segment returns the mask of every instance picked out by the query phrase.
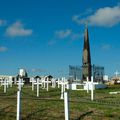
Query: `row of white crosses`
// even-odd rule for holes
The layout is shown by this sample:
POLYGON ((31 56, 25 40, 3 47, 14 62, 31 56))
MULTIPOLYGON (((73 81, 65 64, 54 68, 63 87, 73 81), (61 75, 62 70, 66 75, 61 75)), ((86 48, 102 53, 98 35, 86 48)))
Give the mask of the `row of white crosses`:
MULTIPOLYGON (((61 80, 60 82, 58 78, 58 88, 60 84, 61 86, 61 99, 64 99, 64 106, 65 116, 65 120, 69 120, 69 106, 68 95, 66 91, 65 93, 65 85, 68 84, 68 83, 65 78, 62 78, 62 82, 61 80)), ((45 88, 45 84, 47 84, 47 92, 48 90, 49 82, 48 77, 46 82, 45 79, 44 79, 41 83, 39 78, 37 78, 35 82, 34 78, 31 78, 32 84, 32 90, 34 90, 34 85, 37 85, 37 97, 39 97, 39 85, 42 85, 43 82, 45 88)), ((20 91, 18 91, 17 96, 17 120, 20 120, 20 91)), ((91 100, 93 100, 93 89, 94 91, 93 77, 91 79, 91 100)), ((21 82, 19 82, 19 88, 21 86, 21 82)), ((87 91, 89 92, 89 85, 87 91)), ((56 86, 55 84, 54 88, 56 86)), ((21 88, 18 89, 21 90, 21 88)), ((87 81, 88 83, 88 78, 87 81)))
MULTIPOLYGON (((68 84, 66 83, 65 82, 65 78, 62 78, 61 89, 61 99, 63 99, 63 95, 64 95, 64 110, 65 116, 65 120, 69 120, 70 119, 69 116, 69 107, 68 94, 69 93, 65 92, 65 84, 68 84), (65 94, 63 94, 63 93, 64 93, 65 94)), ((94 88, 93 77, 91 77, 91 99, 93 102, 94 98, 94 88)), ((89 86, 88 81, 89 81, 87 77, 87 93, 89 93, 89 86)))
POLYGON ((52 82, 48 80, 50 79, 47 77, 46 80, 44 78, 44 88, 48 89, 46 90, 49 91, 49 84, 52 82))
POLYGON ((13 83, 11 75, 10 77, 5 77, 0 80, 1 87, 2 86, 4 86, 4 93, 8 92, 7 91, 7 89, 9 86, 9 84, 11 88, 12 87, 12 83, 13 83))
POLYGON ((42 84, 39 77, 34 78, 33 76, 31 79, 30 77, 30 82, 32 82, 32 91, 34 91, 34 87, 36 84, 37 88, 37 97, 39 97, 39 85, 43 85, 42 84))
POLYGON ((55 80, 57 79, 53 78, 52 78, 50 82, 48 77, 44 78, 46 77, 44 77, 40 79, 41 78, 34 79, 36 78, 31 77, 33 78, 30 78, 30 82, 32 82, 32 91, 34 91, 34 87, 36 84, 37 88, 37 97, 39 97, 39 86, 40 84, 42 88, 47 90, 48 92, 49 90, 49 84, 52 83, 52 88, 55 88, 56 87, 56 83, 58 82, 58 89, 61 84, 61 99, 65 98, 64 97, 64 95, 66 84, 68 84, 68 83, 64 77, 63 77, 61 81, 60 80, 59 78, 58 81, 55 80))
POLYGON ((6 78, 1 79, 3 80, 1 84, 2 85, 4 86, 4 93, 6 93, 8 87, 8 83, 6 78))
MULTIPOLYGON (((64 96, 64 106, 65 120, 69 120, 69 107, 68 94, 69 93, 65 92, 65 87, 66 81, 65 83, 65 78, 62 78, 61 86, 62 92, 61 91, 62 95, 62 100, 63 98, 63 94, 64 96)), ((21 113, 20 115, 21 111, 21 102, 20 97, 21 99, 21 92, 20 94, 21 90, 20 92, 21 88, 20 85, 21 87, 21 81, 19 78, 19 89, 17 93, 17 111, 16 120, 20 120, 21 118, 21 113)), ((36 83, 37 87, 37 98, 39 95, 39 88, 40 80, 41 79, 37 78, 37 85, 36 83)), ((48 77, 47 80, 47 85, 49 82, 48 81, 48 77)), ((34 80, 32 77, 32 82, 34 80)))
MULTIPOLYGON (((4 87, 4 93, 6 93, 7 89, 9 86, 9 84, 11 88, 13 83, 12 77, 8 77, 10 78, 3 78, 1 81, 1 85, 5 86, 4 87)), ((21 90, 21 88, 24 84, 24 83, 23 79, 19 78, 18 82, 17 80, 18 89, 21 90)))
POLYGON ((48 76, 46 79, 45 77, 41 79, 39 77, 37 78, 32 78, 34 77, 30 78, 30 82, 32 82, 32 91, 34 91, 34 87, 36 84, 37 88, 37 97, 39 97, 39 85, 40 85, 44 88, 42 89, 47 89, 45 90, 49 91, 49 83, 51 83, 51 80, 50 82, 48 76))

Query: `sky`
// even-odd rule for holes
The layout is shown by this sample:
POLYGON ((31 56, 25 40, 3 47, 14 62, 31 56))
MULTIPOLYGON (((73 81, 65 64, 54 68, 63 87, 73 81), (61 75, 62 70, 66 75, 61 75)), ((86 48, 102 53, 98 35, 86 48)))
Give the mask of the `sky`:
POLYGON ((105 67, 105 74, 113 75, 116 70, 120 71, 120 54, 119 56, 120 48, 120 0, 1 0, 0 3, 0 74, 14 75, 17 74, 20 68, 25 68, 29 75, 42 74, 51 74, 54 76, 64 76, 68 75, 68 71, 69 65, 82 65, 82 55, 84 35, 85 27, 85 23, 88 24, 90 44, 91 54, 91 58, 92 64, 105 67))

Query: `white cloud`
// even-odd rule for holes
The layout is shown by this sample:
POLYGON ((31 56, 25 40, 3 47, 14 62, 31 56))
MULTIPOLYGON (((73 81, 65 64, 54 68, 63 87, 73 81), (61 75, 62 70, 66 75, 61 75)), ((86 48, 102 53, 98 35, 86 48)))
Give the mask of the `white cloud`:
POLYGON ((33 31, 30 29, 25 29, 23 24, 19 21, 16 22, 10 26, 6 29, 6 35, 11 37, 22 36, 30 36, 31 35, 33 31))
POLYGON ((81 16, 77 15, 73 16, 73 20, 79 24, 82 24, 86 22, 87 21, 90 25, 95 26, 101 26, 110 27, 115 25, 119 23, 120 23, 120 5, 119 5, 112 7, 108 7, 100 8, 93 14, 86 17, 81 18, 81 16))
POLYGON ((102 45, 102 50, 110 50, 111 49, 111 45, 107 44, 103 44, 105 45, 102 45))
POLYGON ((77 33, 73 33, 71 36, 72 41, 77 40, 78 40, 85 35, 83 34, 77 33))
POLYGON ((79 24, 81 24, 81 22, 80 18, 88 15, 92 13, 94 11, 90 8, 88 9, 84 12, 78 15, 74 15, 72 18, 72 20, 79 24))
POLYGON ((6 24, 6 20, 4 20, 0 19, 0 26, 2 26, 6 24))
POLYGON ((63 30, 57 31, 55 33, 55 37, 62 39, 66 38, 70 36, 72 32, 72 30, 68 29, 67 30, 63 30))
POLYGON ((46 72, 46 70, 38 68, 33 68, 28 71, 32 72, 46 72))
POLYGON ((55 44, 56 42, 56 40, 50 40, 49 42, 48 40, 48 45, 50 45, 50 46, 55 44))
POLYGON ((83 34, 73 32, 72 29, 66 29, 64 30, 59 30, 55 31, 54 35, 52 39, 48 41, 48 45, 53 45, 60 41, 61 40, 66 40, 70 42, 72 42, 78 40, 82 37, 83 37, 83 34), (70 40, 67 39, 68 37, 69 39, 70 40))
POLYGON ((4 52, 8 50, 8 48, 3 46, 0 46, 0 52, 4 52))

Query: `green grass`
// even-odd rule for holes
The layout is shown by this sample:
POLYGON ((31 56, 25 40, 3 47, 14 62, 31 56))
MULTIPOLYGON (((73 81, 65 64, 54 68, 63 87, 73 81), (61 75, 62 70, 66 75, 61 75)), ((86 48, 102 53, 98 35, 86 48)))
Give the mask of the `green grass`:
MULTIPOLYGON (((116 84, 116 86, 105 88, 107 89, 95 90, 95 100, 93 101, 90 100, 90 91, 89 94, 85 91, 75 91, 67 90, 69 95, 69 100, 70 116, 70 120, 119 120, 120 118, 120 94, 112 95, 109 94, 110 91, 120 91, 120 86, 116 84)), ((22 88, 21 97, 21 107, 22 105, 21 112, 21 119, 24 120, 64 120, 64 101, 60 99, 60 94, 61 90, 57 88, 53 89, 54 88, 50 88, 48 93, 45 89, 40 89, 40 97, 36 98, 36 88, 33 92, 30 87, 32 86, 26 85, 22 88)), ((16 120, 16 104, 17 86, 13 86, 12 88, 7 88, 7 94, 3 93, 3 87, 0 87, 0 120, 16 120)))

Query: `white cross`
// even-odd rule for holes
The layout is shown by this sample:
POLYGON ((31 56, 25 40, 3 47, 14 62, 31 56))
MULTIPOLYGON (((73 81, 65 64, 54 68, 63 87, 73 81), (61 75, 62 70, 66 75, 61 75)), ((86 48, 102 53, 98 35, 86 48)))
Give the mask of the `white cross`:
POLYGON ((12 81, 12 76, 9 76, 9 83, 10 87, 12 87, 13 79, 12 81))
POLYGON ((6 93, 7 89, 8 83, 6 79, 7 78, 2 78, 2 82, 1 85, 4 85, 4 93, 6 93))
POLYGON ((52 88, 55 88, 56 86, 56 79, 52 78, 51 82, 52 80, 52 88))
POLYGON ((87 84, 86 82, 87 86, 87 93, 89 93, 89 80, 87 76, 87 84))
POLYGON ((30 82, 32 82, 32 91, 34 91, 34 83, 36 82, 34 78, 32 78, 34 77, 30 78, 30 82))
POLYGON ((65 78, 63 76, 61 83, 58 84, 61 84, 61 99, 63 99, 64 98, 65 86, 67 83, 66 81, 65 83, 65 78))
POLYGON ((20 99, 21 95, 20 97, 20 91, 17 91, 17 111, 16 120, 20 120, 21 119, 20 116, 21 110, 20 112, 21 108, 21 106, 20 102, 21 104, 20 99))
POLYGON ((48 81, 49 78, 47 76, 47 92, 49 88, 49 79, 48 81))
POLYGON ((17 84, 18 86, 18 90, 21 91, 21 87, 25 84, 24 83, 22 78, 19 78, 19 80, 17 84))
POLYGON ((49 83, 51 83, 51 80, 50 82, 48 76, 46 79, 48 80, 46 82, 45 78, 43 82, 44 86, 45 89, 45 86, 48 92, 49 90, 49 83))
POLYGON ((68 93, 66 92, 64 92, 64 110, 65 116, 65 120, 69 120, 70 119, 69 116, 70 118, 69 113, 69 103, 68 98, 69 100, 68 95, 68 93))
POLYGON ((58 82, 58 89, 60 85, 59 82, 60 84, 60 79, 58 78, 57 84, 58 82))
POLYGON ((36 82, 34 82, 34 85, 37 85, 37 97, 39 97, 39 85, 42 85, 42 83, 41 83, 39 78, 36 78, 36 82))
POLYGON ((91 78, 91 99, 93 102, 94 98, 94 88, 93 79, 93 75, 91 78))
POLYGON ((6 89, 7 91, 6 86, 8 84, 5 78, 4 80, 4 93, 6 93, 6 89))

